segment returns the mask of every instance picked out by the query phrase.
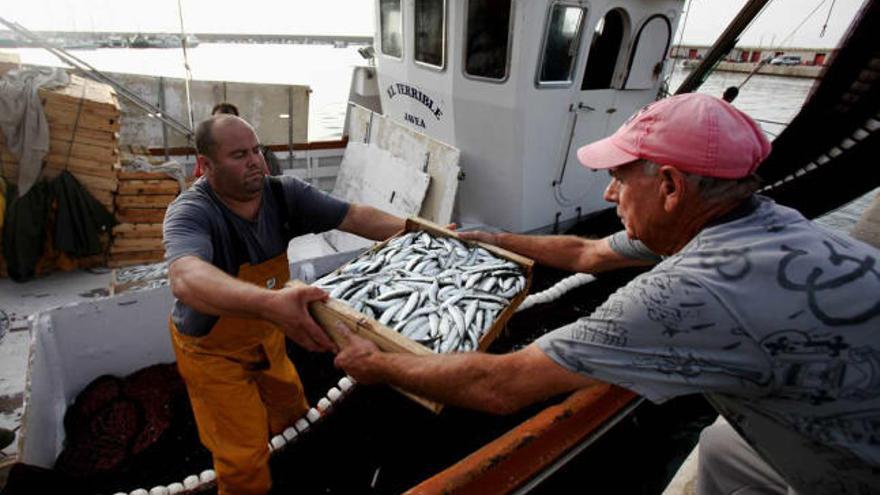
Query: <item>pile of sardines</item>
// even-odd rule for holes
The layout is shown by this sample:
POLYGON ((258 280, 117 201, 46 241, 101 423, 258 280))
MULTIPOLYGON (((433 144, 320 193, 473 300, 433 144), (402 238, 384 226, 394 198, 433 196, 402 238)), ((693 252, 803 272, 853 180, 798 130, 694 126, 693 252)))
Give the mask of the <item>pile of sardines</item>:
POLYGON ((510 302, 525 286, 526 278, 522 268, 516 263, 496 256, 480 246, 469 246, 454 238, 435 236, 423 231, 413 231, 395 238, 379 249, 365 254, 353 262, 315 282, 317 286, 329 292, 331 297, 345 301, 355 309, 436 352, 445 353, 477 350, 480 339, 510 302))

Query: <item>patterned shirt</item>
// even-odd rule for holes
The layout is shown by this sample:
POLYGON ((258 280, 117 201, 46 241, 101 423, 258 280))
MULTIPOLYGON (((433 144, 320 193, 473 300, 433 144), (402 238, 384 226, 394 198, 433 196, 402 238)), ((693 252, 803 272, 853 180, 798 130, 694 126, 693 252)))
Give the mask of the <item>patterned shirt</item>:
POLYGON ((880 250, 846 236, 838 235, 763 197, 755 197, 723 221, 706 227, 680 251, 614 293, 594 314, 543 336, 537 343, 551 359, 571 370, 633 390, 656 403, 684 394, 703 393, 752 446, 798 491, 804 493, 880 493, 880 266, 880 250))

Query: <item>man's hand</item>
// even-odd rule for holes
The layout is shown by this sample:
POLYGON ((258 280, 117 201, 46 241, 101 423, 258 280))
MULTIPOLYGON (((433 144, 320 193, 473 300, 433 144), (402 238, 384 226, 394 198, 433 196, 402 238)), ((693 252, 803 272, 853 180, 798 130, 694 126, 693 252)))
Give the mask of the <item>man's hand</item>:
POLYGON ((478 231, 464 231, 458 233, 459 237, 464 240, 482 242, 487 244, 496 245, 498 244, 497 234, 476 230, 478 231))
POLYGON ((268 305, 268 311, 265 317, 280 327, 287 337, 309 351, 335 352, 337 347, 327 334, 314 320, 308 310, 308 304, 314 301, 322 301, 328 299, 328 294, 319 288, 310 286, 302 287, 289 287, 276 291, 272 291, 268 305))
POLYGON ((370 358, 377 354, 382 352, 376 344, 353 333, 343 323, 337 323, 336 328, 343 339, 342 349, 337 355, 334 361, 336 367, 342 369, 360 383, 371 384, 381 381, 376 371, 370 364, 370 358))

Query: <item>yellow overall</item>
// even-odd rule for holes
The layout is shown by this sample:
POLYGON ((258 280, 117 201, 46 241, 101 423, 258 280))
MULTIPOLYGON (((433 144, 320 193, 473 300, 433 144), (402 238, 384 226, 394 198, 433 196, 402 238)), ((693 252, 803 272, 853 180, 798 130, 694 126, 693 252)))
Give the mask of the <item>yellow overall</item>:
MULTIPOLYGON (((230 317, 221 317, 207 335, 199 337, 183 335, 169 322, 178 368, 186 383, 202 443, 212 452, 219 494, 265 494, 271 487, 268 443, 270 436, 279 433, 307 411, 309 407, 297 371, 287 356, 283 332, 275 325, 264 320, 230 317)), ((272 289, 282 288, 289 278, 287 257, 283 254, 258 265, 242 264, 237 279, 272 289)))

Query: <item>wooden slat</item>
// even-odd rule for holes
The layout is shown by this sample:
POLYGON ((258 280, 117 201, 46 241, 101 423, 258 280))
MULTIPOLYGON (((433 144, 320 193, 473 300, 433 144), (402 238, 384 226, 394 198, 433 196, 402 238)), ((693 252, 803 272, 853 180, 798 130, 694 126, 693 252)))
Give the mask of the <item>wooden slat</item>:
POLYGON ((163 222, 166 210, 165 208, 146 208, 142 209, 136 208, 119 208, 117 204, 116 217, 120 222, 137 223, 161 223, 163 222))
POLYGON ((96 130, 108 132, 117 132, 120 128, 119 119, 97 117, 86 114, 77 115, 76 113, 55 112, 45 114, 49 125, 67 125, 72 127, 96 130))
POLYGON ((69 154, 73 157, 86 160, 92 160, 104 163, 114 163, 117 159, 119 154, 113 143, 106 143, 106 146, 97 146, 76 141, 68 141, 54 140, 50 139, 49 146, 49 153, 58 156, 67 156, 69 154))
POLYGON ((49 130, 50 134, 50 138, 65 140, 86 138, 103 142, 118 142, 118 132, 90 129, 79 127, 74 128, 73 124, 63 124, 57 123, 50 123, 49 130))
POLYGON ((121 195, 138 195, 143 194, 147 195, 158 194, 177 194, 179 191, 179 185, 177 180, 120 180, 117 189, 117 193, 121 195))
POLYGON ((161 172, 152 172, 130 171, 119 170, 117 173, 117 177, 121 180, 159 180, 172 179, 172 177, 165 173, 161 172))
POLYGON ((153 263, 161 261, 164 259, 164 251, 158 250, 153 251, 149 251, 112 254, 109 259, 106 265, 112 268, 135 265, 153 263))
POLYGON ((162 238, 163 229, 163 223, 123 223, 113 227, 112 231, 114 236, 129 238, 162 238))
POLYGON ((56 111, 63 113, 87 113, 93 116, 104 117, 118 119, 120 116, 120 109, 111 106, 99 104, 88 100, 83 100, 81 105, 79 101, 67 100, 63 100, 55 98, 42 98, 44 112, 49 113, 56 111))
POLYGON ((110 254, 163 250, 164 246, 161 238, 124 238, 118 237, 113 239, 110 248, 110 254))
POLYGON ((81 98, 85 98, 94 104, 111 106, 119 108, 118 99, 114 89, 109 85, 81 77, 74 74, 70 76, 70 82, 66 87, 49 90, 41 89, 39 93, 42 98, 53 99, 61 101, 71 101, 76 102, 81 98))
POLYGON ((166 208, 176 197, 176 195, 171 194, 169 195, 154 195, 132 196, 127 196, 121 195, 117 196, 116 201, 117 207, 121 209, 138 208, 166 208))

